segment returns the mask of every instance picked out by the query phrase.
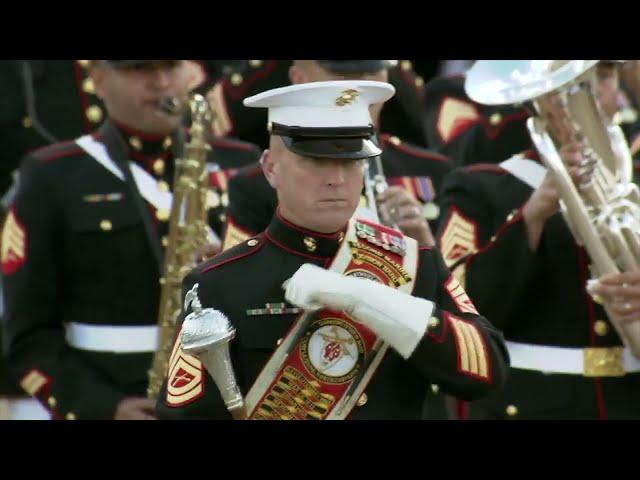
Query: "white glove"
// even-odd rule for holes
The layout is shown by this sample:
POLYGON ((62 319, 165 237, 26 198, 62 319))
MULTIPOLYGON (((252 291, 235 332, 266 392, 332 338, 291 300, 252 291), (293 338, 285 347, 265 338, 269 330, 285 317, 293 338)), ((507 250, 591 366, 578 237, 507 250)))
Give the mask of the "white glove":
POLYGON ((412 296, 379 283, 361 278, 346 277, 311 264, 304 264, 298 270, 283 286, 286 300, 299 307, 309 310, 324 308, 343 311, 357 321, 365 325, 386 342, 406 359, 410 357, 426 332, 430 317, 434 308, 433 302, 412 296))

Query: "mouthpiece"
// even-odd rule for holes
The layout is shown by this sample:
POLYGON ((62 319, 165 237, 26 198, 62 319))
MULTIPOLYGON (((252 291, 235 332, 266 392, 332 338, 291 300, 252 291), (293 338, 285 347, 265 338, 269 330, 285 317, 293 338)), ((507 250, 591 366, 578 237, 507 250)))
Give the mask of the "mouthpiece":
POLYGON ((169 115, 178 115, 182 112, 183 106, 177 98, 173 97, 168 97, 162 99, 159 104, 160 109, 165 113, 169 115))

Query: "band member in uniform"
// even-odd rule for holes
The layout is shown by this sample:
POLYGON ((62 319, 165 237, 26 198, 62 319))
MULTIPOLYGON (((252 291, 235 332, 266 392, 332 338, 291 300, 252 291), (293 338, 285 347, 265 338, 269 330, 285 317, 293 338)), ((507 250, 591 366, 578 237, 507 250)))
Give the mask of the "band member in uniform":
POLYGON ((213 125, 216 136, 230 135, 266 148, 269 144, 269 138, 265 129, 266 117, 263 112, 246 108, 242 102, 245 97, 271 89, 288 85, 317 81, 365 79, 370 80, 389 81, 396 89, 396 96, 385 104, 381 117, 381 129, 403 140, 423 147, 427 146, 424 134, 423 121, 424 80, 414 72, 410 61, 374 60, 249 60, 243 69, 236 69, 222 77, 208 93, 207 98, 219 114, 213 125))
POLYGON ((362 219, 351 220, 359 201, 366 159, 381 152, 371 140, 374 133, 369 107, 393 96, 393 86, 383 82, 343 81, 301 84, 268 91, 245 100, 246 106, 269 109, 271 141, 262 163, 266 177, 277 191, 279 207, 266 231, 202 264, 186 277, 183 286, 186 318, 176 341, 163 394, 158 398, 157 411, 160 419, 232 418, 219 391, 236 391, 229 375, 216 384, 209 376, 224 364, 205 363, 184 339, 198 343, 203 339, 186 328, 190 325, 205 334, 209 325, 192 318, 202 313, 228 317, 236 332, 229 349, 240 392, 246 396, 242 415, 234 413, 235 418, 285 419, 290 418, 421 419, 424 396, 434 381, 443 392, 469 399, 481 398, 502 385, 507 377, 508 361, 501 335, 477 311, 445 266, 437 248, 421 246, 398 231, 362 219), (247 289, 247 277, 252 276, 252 289, 247 289))
MULTIPOLYGON (((394 214, 396 224, 405 234, 417 240, 424 245, 433 245, 432 231, 436 231, 439 219, 438 191, 446 174, 452 169, 447 158, 434 152, 400 141, 397 137, 386 134, 382 134, 377 137, 382 150, 381 159, 382 170, 390 187, 378 196, 378 207, 394 214)), ((224 249, 232 247, 262 231, 268 226, 277 206, 277 194, 266 178, 260 164, 255 164, 241 170, 229 180, 227 222, 224 240, 224 249)), ((360 204, 366 207, 368 199, 364 190, 360 204)))
MULTIPOLYGON (((89 74, 89 60, 7 60, 0 63, 0 91, 11 93, 3 96, 3 107, 0 111, 0 187, 0 218, 3 222, 16 194, 19 181, 17 173, 20 160, 28 153, 37 149, 67 139, 90 133, 101 125, 105 118, 104 104, 96 94, 93 82, 89 74)), ((37 419, 47 414, 34 399, 24 396, 24 392, 11 376, 6 368, 4 358, 0 358, 0 404, 7 401, 12 419, 37 419)), ((209 62, 205 65, 189 60, 190 83, 193 88, 206 84, 207 72, 214 67, 209 62)), ((3 332, 0 325, 0 341, 3 332)))
MULTIPOLYGON (((464 88, 466 74, 447 76, 443 75, 435 78, 427 83, 425 89, 425 104, 426 110, 425 123, 426 135, 430 147, 449 158, 456 167, 480 163, 498 164, 513 155, 530 150, 533 147, 525 125, 531 113, 532 105, 486 105, 475 102, 469 98, 464 88)), ((633 90, 638 88, 638 70, 633 68, 633 62, 622 70, 625 79, 624 90, 616 88, 610 95, 601 97, 601 104, 604 110, 610 113, 616 112, 615 122, 620 124, 631 147, 634 155, 640 150, 640 139, 637 135, 640 124, 637 113, 633 107, 634 97, 633 90)), ((620 61, 604 61, 619 65, 620 61)))
MULTIPOLYGON (((189 65, 180 60, 95 60, 89 66, 92 82, 108 113, 108 118, 95 133, 38 150, 24 160, 17 198, 8 215, 2 235, 2 269, 5 283, 7 351, 9 366, 24 390, 38 399, 54 419, 140 419, 153 417, 153 402, 144 398, 148 370, 156 342, 160 274, 172 196, 174 158, 183 152, 184 133, 181 114, 169 114, 160 106, 168 99, 184 102, 191 86, 189 65)), ((222 143, 213 142, 209 162, 212 173, 223 168, 237 168, 256 161, 258 154, 253 146, 225 139, 222 143)))
MULTIPOLYGON (((551 174, 544 169, 536 151, 533 155, 516 157, 500 164, 478 164, 456 170, 445 179, 442 195, 443 221, 437 238, 445 260, 478 307, 507 338, 512 362, 511 374, 505 388, 468 405, 468 419, 599 419, 640 418, 640 364, 623 345, 612 320, 623 322, 640 321, 640 276, 637 272, 604 276, 587 292, 591 260, 584 247, 578 246, 559 209, 560 192, 551 174), (609 309, 611 318, 591 294, 609 309)), ((557 144, 568 172, 575 181, 582 181, 581 166, 585 146, 576 140, 565 108, 554 95, 538 100, 549 134, 557 144)), ((616 97, 615 67, 602 61, 597 68, 597 99, 616 97)), ((602 108, 604 116, 613 113, 602 108)))
MULTIPOLYGON (((451 168, 446 157, 401 140, 397 136, 386 133, 379 133, 374 140, 383 151, 381 158, 382 171, 390 188, 380 196, 381 208, 396 215, 395 224, 406 234, 425 245, 432 245, 433 239, 425 218, 434 232, 438 227, 439 209, 437 202, 437 192, 442 180, 451 168)), ((265 177, 261 165, 254 165, 239 172, 229 183, 229 205, 224 248, 229 248, 264 230, 268 225, 275 211, 277 203, 276 193, 265 177)), ((288 72, 293 84, 315 81, 342 80, 347 76, 350 80, 372 80, 385 81, 390 74, 383 67, 381 61, 305 61, 297 60, 288 72), (362 73, 371 70, 375 73, 362 73)), ((371 106, 371 113, 377 132, 381 125, 389 127, 388 123, 381 120, 388 108, 388 103, 371 106)), ((361 205, 366 205, 368 200, 364 191, 361 205)), ((251 113, 255 116, 260 116, 262 112, 251 113)), ((406 67, 402 65, 401 70, 406 71, 406 67)))

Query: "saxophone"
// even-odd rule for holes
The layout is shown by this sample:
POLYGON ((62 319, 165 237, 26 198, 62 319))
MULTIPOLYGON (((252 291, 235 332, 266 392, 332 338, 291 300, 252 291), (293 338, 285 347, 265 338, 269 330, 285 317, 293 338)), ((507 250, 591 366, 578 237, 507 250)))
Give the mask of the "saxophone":
MULTIPOLYGON (((560 61, 556 60, 535 60, 531 61, 478 61, 468 73, 465 88, 471 98, 480 103, 494 105, 533 102, 536 114, 526 122, 531 137, 559 189, 561 210, 577 243, 584 246, 592 261, 591 274, 596 278, 605 274, 640 270, 640 192, 633 182, 633 164, 629 148, 620 128, 603 117, 596 100, 596 66, 599 61, 591 60, 560 61), (580 170, 580 182, 574 183, 561 158, 558 146, 547 130, 540 101, 552 96, 560 100, 567 116, 563 121, 575 139, 584 145, 580 170)), ((607 312, 617 332, 625 345, 629 347, 634 356, 640 359, 640 321, 626 324, 615 321, 613 316, 607 312)))
POLYGON ((174 115, 180 114, 188 107, 191 114, 190 138, 184 149, 183 155, 175 161, 174 187, 173 202, 169 222, 168 242, 165 252, 164 275, 160 280, 161 288, 161 295, 158 318, 159 334, 159 345, 148 373, 149 381, 147 397, 156 400, 166 375, 172 347, 175 340, 177 327, 176 322, 181 312, 182 302, 181 281, 196 264, 196 255, 207 242, 209 234, 207 218, 206 199, 208 187, 208 178, 206 165, 207 153, 211 148, 205 139, 213 116, 206 98, 198 94, 191 94, 187 105, 181 105, 176 99, 169 99, 163 102, 161 106, 166 113, 174 115))

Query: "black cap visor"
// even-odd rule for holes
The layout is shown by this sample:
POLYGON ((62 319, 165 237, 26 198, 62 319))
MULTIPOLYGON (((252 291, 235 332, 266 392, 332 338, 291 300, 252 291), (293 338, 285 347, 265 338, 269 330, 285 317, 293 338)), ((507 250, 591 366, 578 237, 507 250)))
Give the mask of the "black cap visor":
POLYGON ((390 68, 394 65, 390 60, 316 60, 320 65, 331 72, 338 74, 345 73, 343 74, 371 73, 390 68))
POLYGON ((270 134, 281 136, 284 144, 291 151, 299 155, 308 157, 353 160, 365 159, 381 155, 381 150, 370 139, 373 133, 373 129, 371 125, 364 127, 337 127, 317 128, 291 127, 273 123, 270 134))
POLYGON ((108 66, 113 68, 120 69, 137 68, 154 65, 173 62, 177 62, 177 60, 104 60, 103 62, 108 66))

